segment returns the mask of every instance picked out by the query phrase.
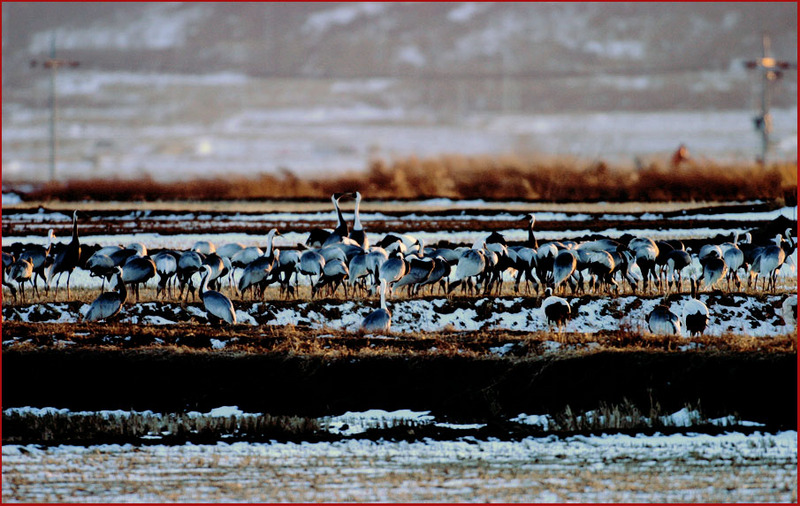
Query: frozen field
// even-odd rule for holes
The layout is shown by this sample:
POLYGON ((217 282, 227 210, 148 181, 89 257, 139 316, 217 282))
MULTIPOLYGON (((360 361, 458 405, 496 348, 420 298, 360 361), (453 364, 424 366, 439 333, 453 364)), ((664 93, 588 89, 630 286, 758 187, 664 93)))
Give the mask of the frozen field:
MULTIPOLYGON (((404 231, 431 247, 441 243, 472 245, 487 237, 490 231, 499 232, 510 242, 526 239, 523 216, 535 211, 538 240, 585 240, 595 234, 617 239, 627 234, 659 240, 676 239, 698 243, 732 241, 734 233, 753 231, 777 219, 796 220, 797 207, 772 208, 765 202, 689 204, 589 204, 579 207, 514 202, 498 203, 439 199, 415 202, 365 202, 360 214, 371 244, 376 244, 389 232, 404 231)), ((153 251, 163 248, 188 250, 199 240, 212 241, 218 248, 231 242, 264 247, 265 231, 276 227, 281 233, 273 243, 279 249, 296 249, 313 227, 333 227, 335 214, 328 203, 241 205, 233 202, 210 208, 187 208, 179 203, 168 209, 157 206, 141 209, 103 205, 86 209, 88 216, 79 222, 82 244, 103 246, 141 242, 153 251)), ((404 333, 450 330, 493 330, 536 331, 547 330, 539 306, 507 288, 504 297, 456 304, 443 297, 411 300, 400 294, 389 301, 394 313, 392 331, 404 333)), ((242 300, 236 293, 233 298, 239 324, 281 326, 289 324, 354 332, 374 306, 372 300, 359 298, 321 303, 242 300)), ((740 293, 735 295, 700 294, 712 313, 707 335, 743 334, 763 337, 787 332, 779 307, 785 294, 740 293)), ((628 328, 638 330, 659 299, 653 295, 643 298, 629 296, 567 297, 576 314, 566 327, 567 332, 592 333, 628 328)), ((42 207, 32 209, 23 205, 3 210, 4 249, 19 243, 45 244, 46 230, 54 227, 59 241, 66 241, 71 227, 70 213, 42 207)), ((206 319, 202 304, 156 303, 145 298, 141 304, 130 300, 120 319, 121 323, 165 325, 206 319)), ((88 310, 88 303, 76 306, 53 301, 52 297, 28 306, 4 306, 3 317, 10 321, 50 323, 77 323, 88 310)), ((78 267, 71 278, 71 287, 99 290, 102 281, 78 267)), ((781 290, 796 284, 796 250, 779 270, 781 290)), ((680 315, 688 293, 671 301, 671 310, 680 315)), ((302 297, 308 297, 308 279, 301 276, 302 297)), ((352 202, 346 203, 345 218, 351 220, 352 202)), ((513 271, 505 274, 508 288, 513 285, 513 271)), ((155 288, 157 277, 145 284, 150 293, 155 288)), ((230 279, 236 284, 242 270, 237 270, 230 279)))
MULTIPOLYGON (((473 245, 493 231, 501 233, 508 242, 523 241, 527 236, 523 217, 528 213, 535 212, 537 223, 535 233, 539 241, 581 240, 596 233, 616 240, 627 234, 659 240, 702 240, 731 241, 736 232, 742 241, 745 233, 778 218, 797 221, 797 206, 770 209, 765 202, 665 204, 610 203, 586 204, 579 206, 509 202, 436 200, 399 203, 365 201, 360 213, 370 244, 376 244, 388 233, 408 233, 428 246, 443 243, 473 245)), ((333 228, 337 217, 330 204, 304 203, 299 210, 297 203, 259 204, 230 202, 222 207, 218 204, 187 209, 178 203, 168 210, 147 203, 144 209, 131 210, 133 205, 89 205, 75 204, 75 208, 86 210, 90 217, 79 221, 81 244, 107 246, 141 242, 149 249, 190 249, 198 240, 211 241, 218 248, 228 243, 238 242, 246 246, 264 246, 266 231, 276 227, 281 234, 274 239, 274 247, 281 249, 295 249, 307 239, 309 230, 316 227, 333 228)), ((46 245, 48 229, 53 228, 57 237, 56 242, 68 242, 71 226, 71 212, 41 207, 35 210, 12 205, 3 212, 3 248, 22 243, 46 245)), ((100 287, 100 280, 90 277, 88 271, 77 268, 72 277, 71 287, 100 287)), ((781 271, 783 277, 796 276, 796 251, 781 271)), ((342 202, 346 220, 352 220, 352 202, 342 202)), ((148 284, 155 288, 155 280, 148 284)))
POLYGON ((730 433, 714 436, 695 434, 632 436, 625 435, 528 438, 517 441, 463 439, 451 441, 388 441, 352 440, 328 443, 219 443, 215 445, 151 446, 113 445, 52 447, 3 445, 3 502, 406 502, 795 502, 797 498, 797 432, 790 431, 773 434, 730 433))
MULTIPOLYGON (((535 332, 549 329, 539 304, 522 297, 480 298, 470 301, 459 301, 436 297, 423 299, 400 299, 389 303, 393 313, 392 333, 452 331, 501 330, 535 332)), ((363 319, 374 309, 375 303, 368 300, 329 300, 320 302, 295 301, 290 303, 235 301, 237 323, 255 326, 295 326, 351 332, 357 332, 363 319)), ((700 299, 709 307, 710 319, 705 335, 724 337, 729 334, 746 334, 756 338, 785 334, 793 329, 786 326, 781 310, 781 304, 786 295, 726 295, 700 295, 700 299)), ((647 332, 646 317, 660 301, 659 297, 565 297, 573 309, 573 316, 563 329, 567 332, 593 334, 627 329, 638 332, 647 332)), ((143 302, 128 304, 118 321, 123 324, 166 325, 189 322, 207 322, 206 312, 200 303, 143 302)), ((44 302, 30 305, 4 308, 3 317, 8 321, 47 323, 80 323, 89 308, 89 304, 74 305, 44 302)), ((671 311, 679 316, 689 296, 684 294, 669 303, 671 311)), ((27 337, 7 334, 3 338, 3 345, 26 343, 27 337)), ((224 347, 228 342, 223 340, 217 347, 224 347)))
MULTIPOLYGON (((59 74, 59 178, 149 177, 158 180, 178 181, 200 177, 224 177, 232 173, 248 176, 287 170, 304 177, 364 169, 374 159, 439 156, 450 152, 470 156, 513 154, 586 160, 601 160, 632 167, 635 159, 665 163, 680 143, 685 143, 696 160, 752 161, 759 152, 759 139, 752 125, 753 111, 746 108, 722 110, 598 111, 547 113, 458 111, 454 116, 437 110, 441 103, 409 106, 399 97, 409 93, 409 83, 399 79, 269 81, 236 74, 214 74, 187 78, 177 75, 89 72, 59 74), (86 100, 115 106, 85 106, 86 100)), ((49 177, 48 158, 41 144, 47 137, 47 110, 32 108, 22 98, 9 102, 3 111, 3 175, 10 182, 45 180, 49 177)), ((772 155, 776 160, 792 160, 797 154, 797 107, 773 108, 774 140, 772 155)), ((40 77, 35 91, 44 104, 46 80, 40 77)), ((449 89, 448 96, 463 93, 449 89)))
MULTIPOLYGON (((349 374, 364 370, 380 389, 380 402, 396 403, 399 395, 425 396, 417 380, 436 395, 481 407, 489 400, 462 393, 464 384, 481 392, 503 383, 492 403, 537 400, 554 389, 531 380, 527 386, 484 370, 486 387, 472 362, 494 363, 506 373, 521 354, 544 362, 544 372, 566 367, 557 389, 589 388, 573 369, 556 363, 573 353, 585 358, 577 367, 590 366, 604 334, 647 335, 645 318, 662 296, 653 294, 565 295, 574 312, 565 329, 571 341, 549 336, 539 297, 505 291, 501 297, 391 296, 392 334, 351 335, 377 303, 374 298, 333 298, 309 300, 305 278, 297 300, 282 300, 276 292, 257 302, 232 296, 239 324, 235 328, 210 326, 201 302, 155 301, 152 280, 139 303, 131 297, 116 322, 89 325, 81 320, 101 283, 79 268, 72 277, 73 301, 66 302, 64 292, 24 303, 4 297, 4 370, 14 370, 16 406, 4 410, 4 420, 16 410, 36 411, 38 380, 19 382, 28 369, 61 379, 64 366, 72 379, 114 362, 113 392, 76 390, 65 381, 72 398, 48 381, 43 385, 56 407, 85 402, 99 410, 118 398, 123 404, 146 391, 145 410, 159 397, 180 395, 175 416, 194 416, 182 399, 194 399, 192 389, 230 404, 241 394, 294 416, 293 405, 254 388, 276 389, 326 415, 324 437, 312 440, 216 439, 217 444, 168 444, 159 431, 127 444, 52 445, 3 444, 3 502, 792 502, 797 500, 797 435, 791 423, 757 402, 764 397, 704 375, 708 371, 739 371, 752 383, 792 369, 791 351, 722 351, 729 340, 735 350, 792 337, 780 305, 796 283, 796 251, 781 272, 778 293, 709 291, 699 294, 711 312, 704 337, 682 340, 668 350, 649 350, 629 355, 661 358, 652 363, 625 362, 624 372, 607 370, 624 349, 599 354, 592 373, 609 378, 644 370, 628 394, 640 386, 656 388, 661 402, 673 403, 660 427, 678 428, 678 433, 560 436, 513 432, 512 424, 534 424, 550 435, 558 408, 510 417, 524 408, 482 418, 443 418, 464 424, 441 423, 427 412, 405 410, 378 416, 410 418, 416 423, 458 430, 448 436, 369 437, 360 408, 331 409, 331 403, 353 402, 346 395, 364 396, 349 374), (300 343, 323 351, 336 339, 365 349, 328 379, 325 366, 280 369, 281 378, 267 377, 276 372, 249 359, 307 360, 303 347, 279 352, 243 351, 246 342, 300 343), (487 349, 477 354, 465 343, 443 340, 443 354, 471 367, 433 383, 446 360, 381 384, 377 374, 396 370, 368 358, 390 356, 404 368, 421 362, 418 357, 437 350, 426 338, 437 332, 456 338, 458 333, 521 332, 481 344, 487 349), (709 432, 702 435, 683 406, 698 402, 708 406, 725 397, 709 432), (173 377, 126 372, 128 367, 158 370, 162 351, 173 377), (251 388, 242 393, 238 374, 249 374, 257 368, 251 388), (187 378, 191 384, 179 392, 142 384, 176 385, 187 378), (673 391, 668 384, 690 376, 694 383, 673 391), (481 434, 495 425, 506 431, 500 439, 481 434), (759 423, 736 419, 747 407, 759 423), (693 384, 713 385, 709 393, 698 394, 693 384), (536 343, 525 343, 524 332, 538 335, 536 343), (316 389, 345 384, 324 395, 316 389), (185 357, 202 357, 210 362, 186 362, 185 357), (280 333, 297 329, 291 342, 280 333), (86 371, 74 371, 73 363, 86 364, 86 371), (218 378, 220 365, 231 369, 218 378), (236 356, 247 360, 222 364, 236 356)), ((413 203, 370 203, 360 214, 373 244, 389 232, 406 232, 428 244, 447 243, 471 245, 496 230, 512 242, 525 240, 523 214, 535 211, 537 240, 584 240, 595 233, 618 239, 626 234, 699 243, 731 241, 733 232, 759 231, 775 220, 796 221, 796 207, 773 208, 762 202, 697 205, 596 204, 579 207, 438 200, 413 203)), ((278 227, 277 249, 296 248, 314 227, 332 227, 336 219, 329 203, 237 204, 134 208, 132 204, 86 205, 87 216, 79 224, 82 244, 110 245, 142 242, 150 249, 190 249, 197 240, 264 246, 266 230, 278 227)), ((47 230, 54 227, 60 243, 69 240, 71 209, 27 207, 10 196, 3 214, 3 249, 22 243, 44 244, 47 230)), ((686 288, 669 298, 670 309, 678 315, 689 296, 686 288)), ((590 393, 596 407, 603 394, 621 392, 621 385, 590 393)), ((39 413, 43 419, 63 411, 46 408, 39 413)), ((121 427, 127 412, 110 412, 121 427)), ((574 397, 557 399, 568 406, 578 401, 574 397)), ((228 409, 218 416, 245 415, 228 409)), ((415 409, 434 409, 427 400, 415 409)), ((351 202, 344 217, 352 221, 351 202)))

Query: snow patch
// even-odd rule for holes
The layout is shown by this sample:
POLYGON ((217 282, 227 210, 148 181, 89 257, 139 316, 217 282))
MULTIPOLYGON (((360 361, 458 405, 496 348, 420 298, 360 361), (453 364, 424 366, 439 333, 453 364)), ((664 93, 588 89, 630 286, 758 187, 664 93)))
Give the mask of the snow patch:
POLYGON ((489 8, 490 4, 474 2, 465 2, 447 13, 447 19, 452 22, 464 24, 474 18, 477 15, 485 11, 489 8))
POLYGON ((313 35, 318 36, 336 26, 344 26, 349 24, 361 17, 373 17, 379 15, 386 9, 387 5, 379 2, 363 2, 359 3, 348 3, 332 9, 328 9, 310 14, 302 28, 302 32, 313 35))
POLYGON ((14 193, 2 193, 2 206, 8 206, 21 204, 23 202, 21 197, 14 193))

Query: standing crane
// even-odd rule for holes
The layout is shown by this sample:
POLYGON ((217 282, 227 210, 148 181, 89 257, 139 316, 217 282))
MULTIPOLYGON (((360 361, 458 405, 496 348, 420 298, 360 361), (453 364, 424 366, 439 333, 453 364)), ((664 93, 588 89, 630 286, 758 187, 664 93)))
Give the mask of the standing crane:
POLYGON ((48 284, 55 276, 59 276, 56 282, 55 294, 57 295, 58 287, 61 275, 66 271, 68 275, 67 280, 67 298, 70 299, 70 281, 72 272, 78 265, 80 261, 81 251, 81 246, 78 233, 77 222, 77 216, 78 212, 76 209, 73 213, 72 238, 71 242, 61 252, 57 254, 53 262, 49 268, 47 278, 48 284))

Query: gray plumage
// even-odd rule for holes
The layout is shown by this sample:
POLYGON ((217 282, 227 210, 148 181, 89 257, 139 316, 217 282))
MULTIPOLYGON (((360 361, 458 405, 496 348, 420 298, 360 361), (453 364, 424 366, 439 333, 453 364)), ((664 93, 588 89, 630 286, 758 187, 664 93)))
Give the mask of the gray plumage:
POLYGON ((331 245, 338 242, 342 242, 343 239, 348 237, 349 233, 349 228, 344 218, 339 205, 339 199, 345 196, 352 196, 352 193, 334 193, 331 198, 333 204, 337 215, 337 226, 323 242, 322 245, 323 247, 331 245))
POLYGON ((441 291, 447 292, 447 279, 451 272, 451 266, 443 256, 437 255, 433 260, 434 264, 433 268, 427 278, 419 284, 419 287, 431 286, 437 283, 439 283, 441 291))
POLYGON ((235 254, 246 248, 242 243, 235 242, 233 243, 227 243, 216 249, 216 253, 222 257, 226 257, 232 259, 235 254))
POLYGON ((425 281, 430 275, 434 267, 434 262, 432 258, 425 258, 411 257, 408 263, 408 269, 405 275, 396 282, 394 286, 396 288, 404 286, 408 286, 409 295, 413 294, 412 292, 416 285, 425 281))
POLYGON ((380 288, 380 308, 373 311, 362 320, 361 329, 366 332, 389 332, 391 325, 391 314, 386 305, 386 299, 387 283, 385 279, 382 278, 380 288))
POLYGON ((30 259, 33 265, 33 270, 34 276, 32 280, 32 284, 38 298, 38 280, 41 279, 44 284, 47 292, 47 287, 45 271, 47 264, 48 257, 50 254, 55 236, 53 229, 49 229, 47 239, 48 242, 46 247, 39 245, 30 245, 20 254, 19 258, 26 258, 30 259))
POLYGON ((356 286, 356 285, 363 286, 370 273, 367 262, 368 255, 365 250, 356 255, 349 261, 348 266, 349 274, 348 281, 352 288, 356 286))
POLYGON ((163 251, 151 257, 156 267, 156 272, 159 276, 159 280, 157 286, 157 298, 162 292, 165 293, 169 288, 170 294, 168 295, 172 296, 169 284, 173 279, 177 272, 178 260, 178 254, 173 251, 163 251))
POLYGON ((212 270, 210 266, 204 265, 201 270, 203 274, 201 285, 201 296, 205 310, 211 315, 230 324, 236 324, 236 314, 232 302, 228 297, 217 291, 208 289, 209 278, 212 270))
POLYGON ((660 281, 656 270, 656 262, 659 255, 659 249, 655 241, 646 237, 641 238, 634 238, 628 243, 628 247, 634 254, 637 263, 641 271, 643 280, 643 290, 647 292, 651 277, 656 284, 660 281))
POLYGON ((680 320, 678 316, 670 311, 669 307, 663 304, 658 304, 651 312, 648 316, 647 320, 649 331, 654 334, 665 335, 676 335, 680 336, 682 333, 680 320))
POLYGON ((355 198, 354 223, 352 231, 349 234, 349 238, 355 241, 359 246, 365 250, 369 248, 369 241, 361 223, 359 211, 361 196, 360 192, 355 192, 355 198))
POLYGON ((466 249, 461 255, 456 266, 455 278, 448 288, 448 292, 451 292, 464 282, 471 292, 473 288, 473 278, 483 272, 486 266, 485 254, 482 250, 474 249, 466 249))
POLYGON ((186 300, 191 291, 193 301, 195 296, 195 286, 192 277, 195 273, 199 272, 202 267, 203 256, 195 250, 190 250, 182 253, 178 259, 177 273, 177 277, 179 284, 179 298, 183 298, 183 294, 184 288, 188 287, 186 294, 186 300))
POLYGON ((668 253, 666 264, 668 271, 668 280, 673 283, 676 289, 679 289, 682 283, 682 271, 691 264, 691 256, 684 250, 675 249, 668 253))
POLYGON ((122 279, 124 283, 132 285, 136 298, 137 303, 139 299, 139 286, 147 282, 156 275, 156 266, 152 259, 148 256, 140 257, 131 257, 124 265, 122 279))
POLYGON ((701 335, 706 329, 709 319, 709 310, 705 303, 693 297, 686 302, 683 307, 683 324, 689 335, 701 335))
POLYGON ((77 209, 73 213, 72 238, 71 242, 60 252, 55 257, 47 272, 48 287, 53 278, 58 277, 56 281, 55 294, 57 295, 61 275, 66 272, 68 276, 67 279, 67 297, 70 298, 70 286, 71 274, 78 265, 80 261, 81 249, 77 225, 77 209))
POLYGON ((702 283, 707 286, 710 291, 726 274, 728 269, 727 265, 722 257, 722 253, 720 249, 709 250, 709 253, 705 257, 701 257, 699 261, 703 269, 702 279, 702 283))
POLYGON ((108 319, 117 315, 120 311, 127 299, 127 292, 125 284, 123 280, 123 269, 120 267, 116 267, 113 276, 116 292, 104 292, 94 300, 84 318, 85 321, 95 321, 108 319))
POLYGON ((774 240, 775 244, 764 247, 757 255, 751 267, 751 276, 755 276, 756 280, 756 289, 757 287, 757 279, 758 275, 764 275, 764 289, 775 289, 777 281, 777 271, 784 263, 786 256, 785 251, 781 248, 782 238, 779 233, 774 240))
POLYGON ((103 284, 101 287, 101 291, 104 286, 106 278, 110 276, 115 270, 116 265, 113 260, 109 255, 96 252, 86 261, 86 269, 90 272, 90 276, 97 277, 101 277, 103 280, 103 284))
POLYGON ((212 242, 205 240, 196 241, 191 249, 200 253, 204 255, 208 255, 216 251, 216 247, 212 242))
POLYGON ((301 254, 298 266, 298 272, 303 275, 307 276, 309 279, 309 284, 313 286, 313 275, 318 278, 322 275, 326 260, 317 250, 307 250, 301 254))
POLYGON ((27 258, 20 258, 10 266, 9 276, 12 280, 16 281, 23 301, 25 301, 24 283, 30 281, 32 284, 33 268, 33 264, 31 260, 27 258))
POLYGON ((244 248, 236 253, 231 257, 231 262, 234 268, 243 268, 245 267, 264 254, 263 250, 257 246, 250 246, 245 248, 244 248))
POLYGON ((389 257, 388 253, 381 247, 373 246, 367 254, 366 262, 368 271, 372 277, 372 285, 376 285, 379 283, 378 274, 381 266, 389 257))
POLYGON ((378 280, 385 280, 390 289, 393 284, 401 279, 407 273, 407 264, 401 253, 397 252, 381 264, 378 275, 378 280))
POLYGON ((796 329, 797 321, 797 295, 795 294, 787 297, 783 302, 781 308, 781 313, 787 327, 796 329))
POLYGON ((10 279, 7 279, 7 275, 10 273, 10 269, 15 260, 13 256, 5 252, 2 252, 3 267, 2 274, 2 285, 8 287, 16 301, 16 297, 17 289, 11 284, 10 279))
POLYGON ((254 287, 265 280, 271 274, 276 258, 272 255, 268 256, 264 255, 251 262, 244 270, 242 275, 239 280, 239 291, 243 297, 245 291, 254 287))
POLYGON ((347 265, 344 260, 336 258, 325 264, 322 275, 316 284, 312 286, 312 297, 314 297, 319 290, 327 285, 331 285, 330 295, 334 294, 340 285, 344 284, 345 297, 347 297, 347 285, 343 283, 345 278, 349 276, 349 270, 347 265))
POLYGON ((565 299, 553 295, 553 289, 548 287, 545 291, 545 298, 542 303, 541 308, 543 314, 548 325, 556 324, 560 332, 567 321, 571 316, 571 307, 565 299))
POLYGON ((558 290, 560 285, 572 276, 577 266, 577 261, 576 254, 570 250, 561 250, 555 258, 553 265, 553 281, 555 290, 558 290))

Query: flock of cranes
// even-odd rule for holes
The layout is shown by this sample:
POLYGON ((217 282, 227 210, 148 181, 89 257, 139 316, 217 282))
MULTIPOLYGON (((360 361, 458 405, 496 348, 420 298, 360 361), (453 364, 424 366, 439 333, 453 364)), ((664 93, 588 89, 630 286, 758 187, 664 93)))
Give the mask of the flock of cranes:
MULTIPOLYGON (((81 245, 78 230, 78 210, 72 214, 72 241, 65 245, 55 245, 53 229, 48 232, 47 247, 26 244, 15 256, 3 251, 3 283, 16 299, 17 289, 25 301, 24 284, 30 284, 37 298, 40 278, 47 293, 53 280, 57 297, 60 279, 65 273, 67 295, 70 299, 70 278, 78 266, 103 279, 101 292, 107 280, 112 291, 104 292, 92 303, 85 319, 92 322, 117 316, 129 296, 127 285, 138 302, 140 285, 158 276, 156 297, 173 297, 176 283, 181 301, 198 292, 210 319, 236 324, 236 313, 231 299, 221 292, 227 278, 230 295, 243 298, 262 298, 268 285, 278 283, 282 297, 298 297, 301 276, 309 280, 311 298, 324 291, 332 295, 342 286, 345 297, 379 293, 381 306, 366 317, 361 326, 366 331, 389 331, 392 317, 385 301, 404 289, 409 297, 429 293, 499 294, 506 280, 514 280, 514 292, 544 293, 541 309, 545 320, 561 329, 571 315, 570 303, 556 294, 605 293, 617 293, 626 282, 633 292, 668 294, 681 289, 684 276, 688 276, 692 294, 679 318, 663 303, 656 306, 647 319, 649 331, 662 334, 703 333, 709 318, 708 307, 696 297, 699 290, 722 286, 742 288, 741 272, 747 278, 747 286, 769 290, 777 290, 777 272, 797 248, 790 228, 767 244, 754 244, 748 233, 741 243, 735 233, 732 242, 704 245, 695 253, 678 241, 655 241, 646 237, 631 237, 626 241, 607 238, 579 243, 571 241, 538 242, 534 234, 535 214, 525 216, 526 239, 520 244, 510 244, 496 231, 468 247, 446 248, 426 248, 422 240, 408 234, 388 233, 376 244, 370 245, 359 215, 361 193, 334 193, 331 198, 338 222, 334 230, 314 229, 297 249, 278 250, 273 244, 280 231, 272 229, 266 234, 266 249, 232 242, 218 247, 209 241, 197 241, 189 251, 160 250, 151 254, 143 243, 105 247, 81 245), (338 202, 343 198, 355 198, 354 222, 351 230, 338 202)), ((783 312, 794 313, 783 318, 796 320, 796 296, 787 298, 783 312)))

